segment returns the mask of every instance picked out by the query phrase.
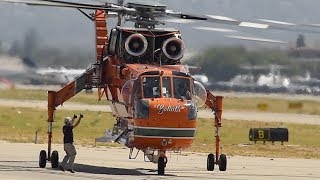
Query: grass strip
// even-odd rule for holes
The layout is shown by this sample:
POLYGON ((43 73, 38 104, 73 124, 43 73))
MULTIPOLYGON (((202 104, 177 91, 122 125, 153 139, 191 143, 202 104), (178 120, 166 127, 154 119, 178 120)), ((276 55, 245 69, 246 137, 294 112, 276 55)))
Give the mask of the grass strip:
MULTIPOLYGON (((288 157, 311 158, 320 158, 320 125, 306 125, 285 123, 231 120, 224 120, 221 132, 222 145, 223 147, 222 152, 228 155, 261 156, 270 157, 288 157), (249 142, 249 128, 262 128, 273 127, 285 127, 289 129, 289 142, 282 145, 279 141, 272 145, 270 141, 263 145, 261 141, 256 144, 249 142)), ((34 142, 35 136, 35 132, 38 131, 38 143, 46 143, 47 139, 47 112, 44 110, 29 108, 0 107, 0 139, 15 142, 34 142)), ((86 111, 82 112, 85 116, 81 123, 74 131, 75 140, 76 144, 87 145, 93 145, 95 138, 103 136, 105 132, 106 128, 111 128, 115 122, 115 119, 111 113, 86 111)), ((206 119, 198 119, 197 130, 194 145, 188 150, 200 152, 214 152, 214 137, 215 133, 212 120, 206 119)), ((72 116, 75 111, 58 110, 55 115, 55 121, 53 125, 53 143, 62 143, 62 132, 63 120, 65 116, 72 116)))

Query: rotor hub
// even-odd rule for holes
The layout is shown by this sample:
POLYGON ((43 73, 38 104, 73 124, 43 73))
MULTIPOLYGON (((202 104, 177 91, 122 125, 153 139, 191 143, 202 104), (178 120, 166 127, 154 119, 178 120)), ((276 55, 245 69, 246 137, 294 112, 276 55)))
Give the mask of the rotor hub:
POLYGON ((134 17, 129 18, 128 20, 131 21, 135 22, 135 27, 138 28, 147 28, 152 29, 150 28, 155 28, 155 25, 163 24, 165 23, 156 20, 155 18, 160 17, 165 15, 166 10, 166 6, 161 4, 152 3, 152 4, 147 2, 139 3, 133 3, 129 2, 127 5, 128 8, 132 8, 136 10, 137 11, 137 15, 134 17))

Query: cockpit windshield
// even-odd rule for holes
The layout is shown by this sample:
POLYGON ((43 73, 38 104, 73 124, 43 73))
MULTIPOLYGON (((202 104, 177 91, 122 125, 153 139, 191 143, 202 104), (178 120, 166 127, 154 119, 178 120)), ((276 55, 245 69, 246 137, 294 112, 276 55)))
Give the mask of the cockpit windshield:
POLYGON ((171 77, 162 77, 162 91, 163 97, 167 98, 171 98, 172 96, 171 80, 171 77))
POLYGON ((178 99, 189 100, 191 100, 190 82, 189 78, 175 77, 173 77, 174 94, 174 97, 178 99))
POLYGON ((191 78, 180 77, 174 76, 176 77, 162 76, 144 76, 143 75, 141 83, 142 81, 143 97, 146 98, 161 98, 159 97, 167 98, 171 98, 173 97, 179 99, 187 100, 191 100, 190 79, 191 78), (172 86, 173 83, 173 88, 172 86))
POLYGON ((143 77, 142 80, 143 94, 144 98, 159 98, 160 96, 160 77, 158 76, 151 77, 153 76, 149 77, 143 77))

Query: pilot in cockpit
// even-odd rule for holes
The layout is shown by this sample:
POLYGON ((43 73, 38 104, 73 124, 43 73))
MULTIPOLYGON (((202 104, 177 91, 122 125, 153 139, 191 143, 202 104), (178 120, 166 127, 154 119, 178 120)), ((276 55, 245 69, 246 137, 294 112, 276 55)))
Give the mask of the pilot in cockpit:
POLYGON ((152 88, 153 93, 153 97, 159 97, 160 95, 160 88, 157 86, 152 88))
POLYGON ((183 83, 179 83, 177 88, 175 88, 175 97, 179 99, 188 100, 192 99, 191 98, 191 94, 189 90, 188 84, 183 83))

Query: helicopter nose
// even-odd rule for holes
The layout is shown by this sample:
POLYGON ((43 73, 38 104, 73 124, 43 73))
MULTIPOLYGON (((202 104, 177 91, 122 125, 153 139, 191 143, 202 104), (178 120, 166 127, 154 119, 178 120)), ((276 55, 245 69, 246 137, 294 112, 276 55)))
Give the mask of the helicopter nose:
POLYGON ((189 123, 190 122, 196 119, 197 110, 195 105, 191 105, 195 103, 192 103, 188 102, 179 100, 177 99, 155 99, 150 101, 150 114, 149 119, 159 125, 166 127, 175 126, 182 127, 189 123))

